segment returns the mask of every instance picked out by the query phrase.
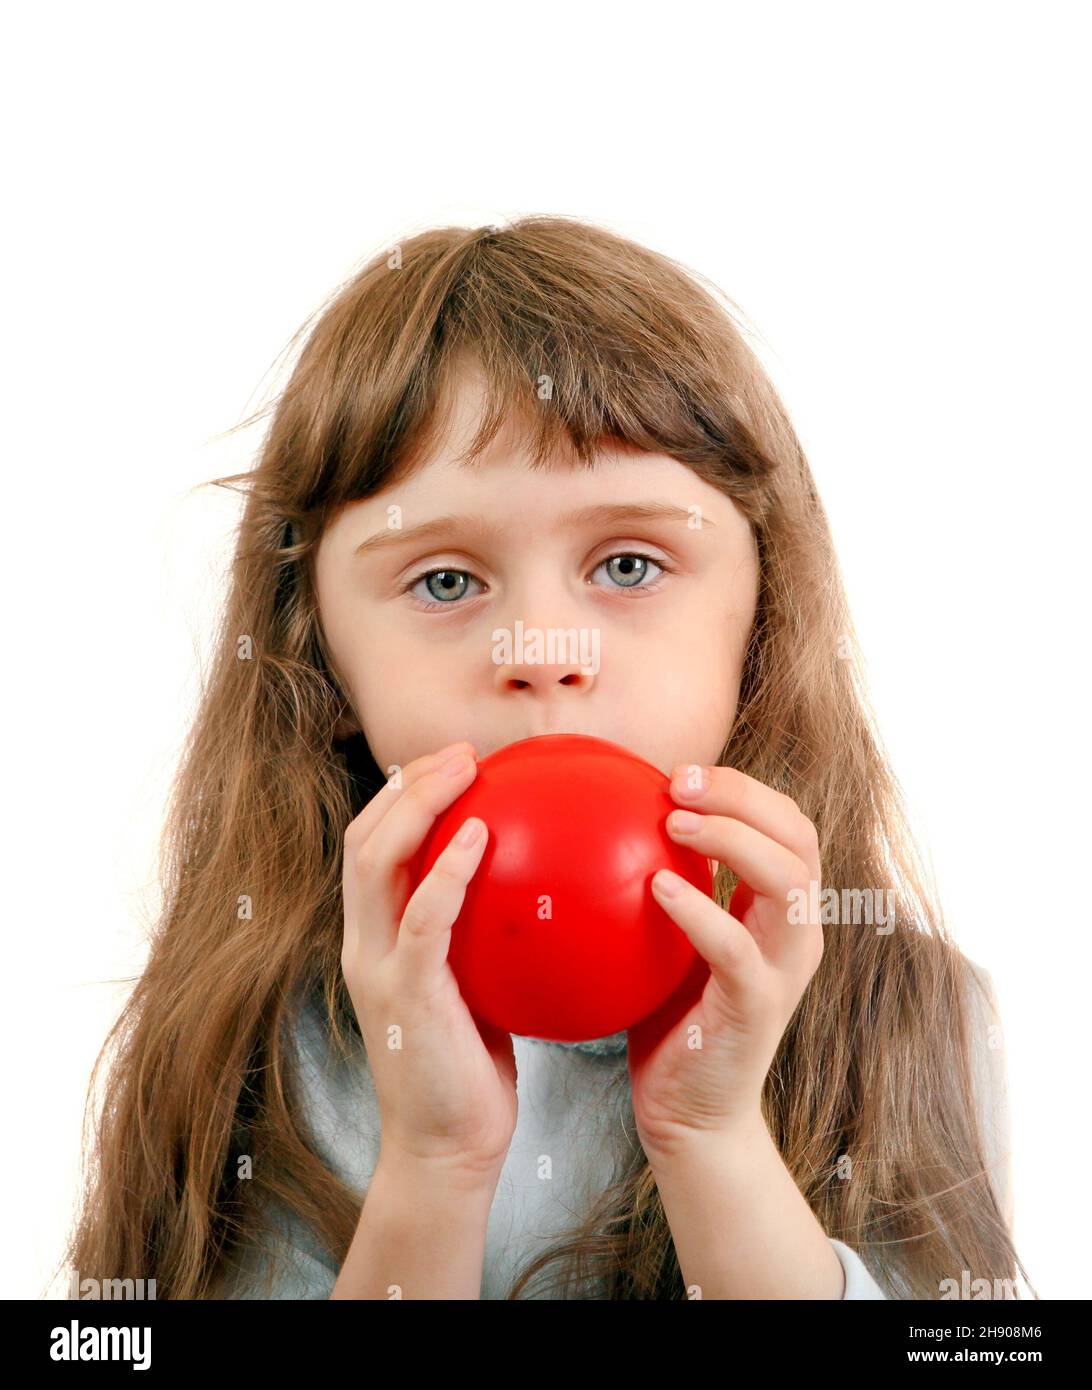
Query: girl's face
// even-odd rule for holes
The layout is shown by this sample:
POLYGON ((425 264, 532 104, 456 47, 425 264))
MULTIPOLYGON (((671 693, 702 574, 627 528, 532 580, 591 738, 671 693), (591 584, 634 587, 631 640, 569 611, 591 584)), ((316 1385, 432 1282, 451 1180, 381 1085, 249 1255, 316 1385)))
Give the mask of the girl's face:
POLYGON ((384 774, 462 738, 472 741, 480 757, 522 738, 557 732, 585 733, 621 743, 669 776, 676 765, 717 761, 735 718, 742 664, 759 590, 757 552, 750 526, 733 502, 673 458, 615 447, 604 449, 594 470, 560 459, 549 469, 533 470, 505 428, 475 465, 458 465, 450 456, 469 442, 476 417, 473 397, 461 395, 452 446, 427 458, 409 478, 342 509, 321 538, 315 559, 319 615, 329 652, 377 765, 384 774), (644 506, 663 515, 622 514, 644 506))

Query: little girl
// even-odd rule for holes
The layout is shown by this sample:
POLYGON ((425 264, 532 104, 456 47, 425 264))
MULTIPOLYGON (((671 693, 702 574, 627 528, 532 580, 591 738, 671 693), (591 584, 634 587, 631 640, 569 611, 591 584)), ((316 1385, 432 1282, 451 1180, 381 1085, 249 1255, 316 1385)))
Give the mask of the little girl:
POLYGON ((163 852, 164 905, 146 968, 94 1068, 116 1040, 84 1203, 65 1258, 83 1277, 156 1279, 157 1298, 945 1298, 1013 1287, 1021 1265, 1013 1248, 1004 1072, 991 978, 956 949, 926 881, 863 692, 828 524, 800 443, 730 309, 678 263, 596 227, 558 217, 529 217, 504 228, 431 230, 370 261, 325 307, 277 403, 256 470, 214 481, 247 494, 218 644, 173 793, 163 852), (446 960, 451 931, 492 829, 470 818, 418 886, 407 869, 437 817, 474 782, 477 759, 516 740, 554 732, 588 733, 626 746, 672 780, 665 834, 707 856, 717 872, 713 895, 658 873, 648 889, 696 950, 700 968, 660 1011, 613 1037, 570 1044, 506 1035, 471 1017, 446 960), (495 640, 521 621, 525 629, 594 631, 598 663, 496 659, 495 640))

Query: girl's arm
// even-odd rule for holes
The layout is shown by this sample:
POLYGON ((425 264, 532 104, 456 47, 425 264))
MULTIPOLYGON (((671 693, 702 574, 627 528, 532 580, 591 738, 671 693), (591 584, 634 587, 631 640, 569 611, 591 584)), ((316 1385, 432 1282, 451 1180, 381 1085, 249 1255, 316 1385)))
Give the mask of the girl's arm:
MULTIPOLYGON (((672 1233, 685 1283, 704 1298, 823 1298, 882 1299, 886 1297, 855 1250, 826 1236, 759 1118, 741 1129, 735 1143, 710 1134, 707 1143, 685 1144, 669 1156, 650 1159, 672 1233)), ((971 1046, 977 1109, 985 1141, 987 1162, 1001 1210, 1011 1231, 1014 1211, 1010 1155, 1011 1136, 1006 1072, 996 991, 988 971, 968 960, 971 1046)))
POLYGON ((712 1299, 842 1299, 847 1284, 841 1260, 784 1163, 764 1123, 759 1120, 728 1134, 717 1131, 689 1138, 666 1157, 649 1158, 671 1231, 684 1282, 695 1298, 712 1299))
POLYGON ((480 1299, 487 1224, 499 1173, 486 1175, 464 1174, 404 1158, 381 1160, 369 1185, 357 1230, 330 1296, 334 1299, 480 1299))
POLYGON ((811 907, 823 879, 818 830, 792 799, 732 767, 677 766, 671 780, 671 795, 683 806, 666 817, 665 828, 672 838, 732 870, 738 880, 727 911, 712 896, 678 875, 663 871, 652 876, 651 889, 658 902, 687 936, 708 969, 695 970, 678 995, 629 1031, 629 1058, 635 1122, 659 1190, 685 1282, 702 1299, 843 1299, 847 1283, 842 1261, 784 1163, 762 1116, 762 1090, 779 1042, 824 953, 824 935, 819 913, 811 907))

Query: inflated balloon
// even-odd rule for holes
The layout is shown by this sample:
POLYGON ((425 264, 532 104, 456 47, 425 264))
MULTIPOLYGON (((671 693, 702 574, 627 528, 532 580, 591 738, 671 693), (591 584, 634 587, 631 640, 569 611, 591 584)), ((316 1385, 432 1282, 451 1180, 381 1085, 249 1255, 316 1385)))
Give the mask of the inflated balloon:
POLYGON ((452 930, 448 960, 473 1016, 514 1034, 564 1043, 598 1038, 633 1026, 665 1002, 683 982, 699 958, 686 935, 656 902, 649 885, 657 869, 670 868, 706 893, 712 893, 712 869, 706 857, 671 840, 663 822, 675 807, 667 778, 658 769, 619 744, 585 735, 561 734, 532 737, 503 747, 479 762, 474 782, 438 819, 411 865, 411 882, 415 888, 469 815, 483 819, 490 837, 452 930))

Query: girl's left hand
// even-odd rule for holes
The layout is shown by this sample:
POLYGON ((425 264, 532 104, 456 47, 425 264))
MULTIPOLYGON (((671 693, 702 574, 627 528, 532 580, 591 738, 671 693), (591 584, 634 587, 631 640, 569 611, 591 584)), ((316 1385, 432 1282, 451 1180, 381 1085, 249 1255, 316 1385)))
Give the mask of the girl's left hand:
POLYGON ((702 768, 702 791, 687 793, 699 769, 681 764, 672 778, 671 793, 680 808, 666 819, 670 838, 728 866, 740 879, 726 911, 695 886, 663 870, 682 887, 677 897, 665 897, 653 889, 657 902, 688 937, 701 958, 682 987, 658 1010, 629 1031, 629 1064, 634 1117, 643 1147, 650 1156, 668 1154, 695 1134, 734 1132, 762 1120, 760 1094, 785 1028, 823 956, 823 930, 805 906, 819 898, 821 871, 817 831, 793 800, 734 768, 702 768), (697 829, 690 834, 675 826, 683 808, 697 816, 697 829))

